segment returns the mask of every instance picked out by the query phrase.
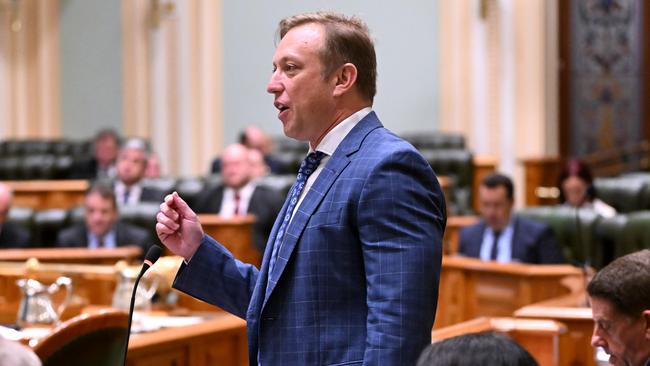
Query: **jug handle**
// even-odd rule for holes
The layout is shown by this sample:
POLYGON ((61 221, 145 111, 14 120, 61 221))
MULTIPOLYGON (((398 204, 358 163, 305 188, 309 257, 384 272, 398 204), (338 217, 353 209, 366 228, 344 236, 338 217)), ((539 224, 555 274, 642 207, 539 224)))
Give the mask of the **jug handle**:
POLYGON ((58 307, 57 310, 57 316, 60 320, 62 314, 65 309, 69 304, 72 298, 72 280, 68 277, 60 277, 56 280, 55 284, 59 287, 64 286, 66 290, 66 295, 64 299, 58 307))

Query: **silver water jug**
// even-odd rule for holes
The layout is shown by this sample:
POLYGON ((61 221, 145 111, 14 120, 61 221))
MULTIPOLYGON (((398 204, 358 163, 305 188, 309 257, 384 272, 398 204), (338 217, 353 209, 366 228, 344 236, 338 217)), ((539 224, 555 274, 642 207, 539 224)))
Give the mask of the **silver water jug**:
POLYGON ((66 277, 59 277, 55 282, 47 286, 36 280, 32 279, 21 279, 16 282, 22 293, 22 297, 17 318, 17 324, 21 327, 33 325, 48 325, 58 323, 61 315, 70 301, 72 296, 72 282, 70 278, 66 277), (57 292, 64 287, 66 292, 65 296, 61 303, 55 308, 52 298, 52 295, 57 292))

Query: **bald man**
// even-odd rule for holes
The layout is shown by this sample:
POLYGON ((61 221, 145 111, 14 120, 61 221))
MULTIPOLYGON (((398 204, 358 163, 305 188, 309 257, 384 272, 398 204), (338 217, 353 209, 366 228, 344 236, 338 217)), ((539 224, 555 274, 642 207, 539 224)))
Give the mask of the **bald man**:
POLYGON ((0 183, 0 248, 25 248, 29 246, 29 232, 24 228, 11 222, 7 222, 9 211, 11 207, 13 196, 11 188, 5 184, 0 183))
POLYGON ((262 254, 276 217, 282 206, 284 198, 282 194, 266 186, 258 185, 254 179, 253 170, 250 159, 250 151, 246 146, 239 144, 232 144, 225 149, 221 158, 221 166, 222 184, 208 189, 198 196, 196 200, 195 210, 199 213, 215 213, 227 217, 251 214, 257 218, 253 228, 253 234, 254 244, 262 254))
MULTIPOLYGON (((272 148, 272 140, 265 134, 263 130, 255 126, 249 126, 242 131, 239 137, 239 143, 250 149, 259 151, 262 155, 262 157, 270 173, 277 174, 285 173, 283 170, 283 166, 280 162, 276 161, 271 154, 272 148)), ((222 162, 220 156, 219 158, 214 159, 211 165, 211 173, 221 173, 221 166, 222 162)))

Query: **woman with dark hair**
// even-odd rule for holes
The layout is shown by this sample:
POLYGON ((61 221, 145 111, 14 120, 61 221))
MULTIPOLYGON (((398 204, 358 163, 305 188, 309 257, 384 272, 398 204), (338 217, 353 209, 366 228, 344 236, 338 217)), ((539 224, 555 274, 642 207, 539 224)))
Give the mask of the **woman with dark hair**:
POLYGON ((610 217, 616 215, 616 210, 596 197, 596 193, 593 184, 593 176, 588 166, 582 161, 575 159, 571 159, 565 165, 559 179, 560 197, 560 203, 569 206, 579 208, 590 208, 599 214, 604 217, 610 217))

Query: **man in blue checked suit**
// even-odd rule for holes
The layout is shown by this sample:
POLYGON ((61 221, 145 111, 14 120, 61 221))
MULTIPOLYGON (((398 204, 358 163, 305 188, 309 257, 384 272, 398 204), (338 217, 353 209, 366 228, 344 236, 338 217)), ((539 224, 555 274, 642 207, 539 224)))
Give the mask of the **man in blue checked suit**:
POLYGON ((430 332, 435 317, 441 261, 441 243, 446 220, 444 199, 436 178, 428 164, 414 148, 384 128, 371 107, 375 92, 376 64, 374 47, 365 24, 361 20, 332 13, 308 13, 287 18, 280 22, 280 40, 273 59, 274 70, 266 90, 272 93, 286 136, 309 142, 310 149, 271 233, 260 269, 236 260, 223 246, 204 234, 196 216, 176 193, 166 197, 158 217, 157 232, 162 242, 185 259, 173 286, 193 296, 218 306, 247 320, 250 365, 414 365, 420 352, 430 341, 430 332))

